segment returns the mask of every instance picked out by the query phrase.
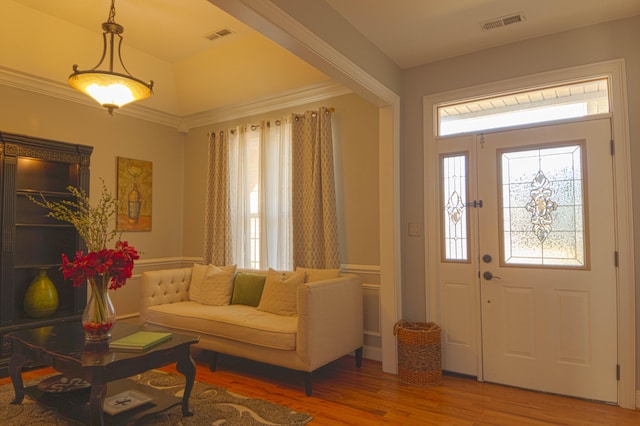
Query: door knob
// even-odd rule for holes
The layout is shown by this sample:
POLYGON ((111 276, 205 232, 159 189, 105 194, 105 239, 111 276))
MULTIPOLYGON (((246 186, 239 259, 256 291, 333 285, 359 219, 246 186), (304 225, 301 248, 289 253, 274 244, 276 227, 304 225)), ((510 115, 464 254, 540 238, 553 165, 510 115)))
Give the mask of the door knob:
POLYGON ((489 271, 485 271, 483 274, 483 278, 486 280, 491 280, 495 278, 496 279, 500 279, 500 277, 499 276, 495 276, 489 271))

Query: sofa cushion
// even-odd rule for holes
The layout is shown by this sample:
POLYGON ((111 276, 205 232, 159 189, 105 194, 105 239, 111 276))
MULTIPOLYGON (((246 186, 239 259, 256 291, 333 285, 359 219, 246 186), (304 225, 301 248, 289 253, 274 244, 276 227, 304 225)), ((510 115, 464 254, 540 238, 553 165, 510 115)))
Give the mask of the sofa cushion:
POLYGON ((338 278, 340 275, 340 269, 321 269, 307 268, 297 267, 295 271, 303 271, 305 274, 305 283, 320 281, 330 279, 338 278))
POLYGON ((233 287, 233 283, 236 270, 236 265, 221 267, 217 267, 213 265, 209 265, 205 274, 204 279, 201 285, 199 302, 208 305, 230 305, 233 287))
POLYGON ((284 350, 296 350, 296 344, 297 316, 283 316, 261 311, 253 307, 242 305, 212 306, 189 301, 153 306, 147 308, 145 315, 145 321, 149 323, 200 334, 211 335, 265 347, 284 350))
POLYGON ((233 285, 233 292, 231 302, 231 304, 241 304, 255 307, 259 304, 265 284, 266 275, 248 273, 242 272, 238 272, 235 277, 233 285))
POLYGON ((298 286, 304 283, 305 274, 303 271, 289 272, 279 272, 270 268, 267 274, 264 288, 258 308, 260 310, 280 315, 297 315, 297 292, 298 286))

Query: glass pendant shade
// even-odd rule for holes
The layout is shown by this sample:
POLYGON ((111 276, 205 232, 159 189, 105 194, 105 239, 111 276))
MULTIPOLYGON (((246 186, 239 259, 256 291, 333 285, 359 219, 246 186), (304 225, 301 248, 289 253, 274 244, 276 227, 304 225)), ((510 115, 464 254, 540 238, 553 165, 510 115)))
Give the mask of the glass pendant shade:
POLYGON ((102 24, 103 31, 103 50, 101 59, 95 67, 89 70, 79 70, 77 65, 73 65, 73 72, 69 77, 69 84, 77 90, 91 97, 104 107, 112 114, 113 110, 135 101, 146 99, 153 93, 153 80, 146 83, 132 76, 125 67, 121 57, 122 34, 125 28, 115 22, 115 0, 112 0, 108 20, 102 24), (116 50, 116 36, 118 40, 117 47, 117 58, 124 73, 114 72, 114 54, 116 50), (108 70, 97 69, 108 59, 108 70), (107 51, 109 54, 107 59, 107 51))
POLYGON ((77 90, 84 93, 92 98, 104 107, 108 108, 110 112, 114 109, 119 108, 129 103, 136 101, 145 99, 151 96, 152 90, 150 86, 137 79, 121 74, 104 71, 90 70, 92 71, 77 71, 69 77, 69 84, 77 90))

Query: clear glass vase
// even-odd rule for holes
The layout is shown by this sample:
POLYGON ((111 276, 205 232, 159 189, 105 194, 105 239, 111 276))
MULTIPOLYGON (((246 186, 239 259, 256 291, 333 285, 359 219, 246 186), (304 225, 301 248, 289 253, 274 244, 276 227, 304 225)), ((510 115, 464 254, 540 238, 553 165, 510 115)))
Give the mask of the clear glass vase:
POLYGON ((91 290, 91 292, 82 316, 82 325, 85 332, 85 340, 88 342, 102 342, 107 341, 112 337, 110 332, 116 321, 116 314, 112 303, 109 296, 109 276, 97 275, 88 280, 91 290))

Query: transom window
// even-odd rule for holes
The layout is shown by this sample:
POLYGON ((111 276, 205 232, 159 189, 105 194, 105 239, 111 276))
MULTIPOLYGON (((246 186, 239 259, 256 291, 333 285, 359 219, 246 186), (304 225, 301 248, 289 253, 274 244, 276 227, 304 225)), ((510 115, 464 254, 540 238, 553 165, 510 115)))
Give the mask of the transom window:
POLYGON ((438 124, 438 135, 443 136, 522 125, 582 117, 592 115, 609 113, 609 102, 608 79, 603 78, 547 87, 500 96, 438 106, 437 110, 438 124))

